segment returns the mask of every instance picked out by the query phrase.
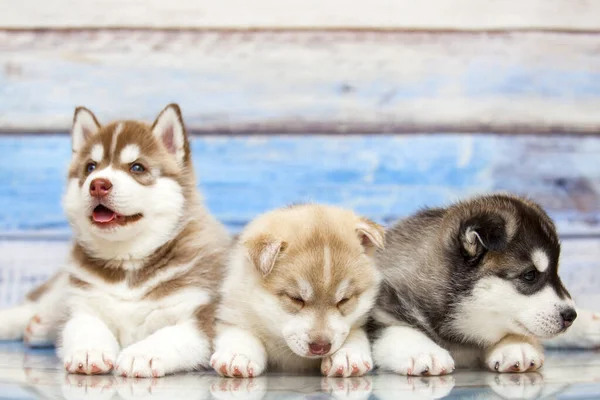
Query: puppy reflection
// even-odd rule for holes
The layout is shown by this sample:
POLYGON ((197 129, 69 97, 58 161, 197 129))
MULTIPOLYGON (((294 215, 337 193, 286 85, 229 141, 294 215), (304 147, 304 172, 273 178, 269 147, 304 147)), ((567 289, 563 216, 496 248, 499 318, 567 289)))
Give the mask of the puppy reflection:
POLYGON ((445 397, 449 395, 455 385, 455 375, 449 375, 424 377, 404 376, 393 374, 378 375, 373 377, 373 393, 377 399, 385 400, 400 399, 437 399, 445 397))
POLYGON ((141 379, 110 376, 98 376, 66 375, 63 387, 63 394, 65 398, 72 399, 91 398, 98 399, 190 399, 207 400, 213 398, 210 394, 210 387, 216 376, 211 375, 183 374, 169 376, 158 379, 141 379))
POLYGON ((112 375, 77 375, 65 374, 61 371, 37 369, 24 369, 25 375, 24 389, 31 393, 33 398, 44 399, 92 399, 96 400, 121 399, 187 399, 208 400, 213 398, 210 393, 210 388, 213 382, 217 377, 213 375, 186 374, 178 375, 173 375, 158 379, 142 379, 117 377, 112 375))
POLYGON ((238 399, 259 400, 264 399, 267 393, 268 385, 268 378, 264 376, 253 378, 224 378, 220 377, 216 378, 211 385, 210 390, 213 399, 238 399))
POLYGON ((544 387, 544 381, 542 375, 538 373, 532 372, 531 373, 519 374, 510 374, 502 375, 498 374, 494 375, 486 375, 486 382, 489 387, 497 396, 492 398, 507 399, 532 399, 541 397, 544 387))
POLYGON ((372 376, 361 376, 363 377, 340 378, 323 378, 321 382, 321 388, 323 392, 330 394, 331 397, 335 399, 368 399, 372 392, 372 376))
POLYGON ((321 398, 369 400, 372 390, 372 376, 345 378, 323 378, 316 376, 271 375, 248 379, 236 378, 220 378, 211 385, 212 398, 221 400, 234 399, 266 400, 283 398, 288 399, 312 399, 321 398))

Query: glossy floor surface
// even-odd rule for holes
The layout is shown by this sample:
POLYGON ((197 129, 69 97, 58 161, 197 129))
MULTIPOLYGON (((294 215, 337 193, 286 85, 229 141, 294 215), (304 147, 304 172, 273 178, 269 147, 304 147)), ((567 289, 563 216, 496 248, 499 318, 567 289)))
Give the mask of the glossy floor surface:
POLYGON ((144 398, 177 400, 182 399, 355 399, 416 399, 439 398, 464 399, 536 399, 540 398, 563 399, 600 399, 600 352, 590 352, 556 351, 547 353, 546 364, 539 373, 501 375, 482 371, 472 371, 460 370, 450 376, 425 378, 407 377, 383 374, 375 374, 360 378, 323 378, 319 376, 294 376, 275 374, 249 380, 221 378, 210 372, 178 375, 157 379, 139 379, 108 376, 85 376, 65 375, 61 368, 53 350, 30 350, 15 342, 0 342, 0 399, 122 399, 144 398))

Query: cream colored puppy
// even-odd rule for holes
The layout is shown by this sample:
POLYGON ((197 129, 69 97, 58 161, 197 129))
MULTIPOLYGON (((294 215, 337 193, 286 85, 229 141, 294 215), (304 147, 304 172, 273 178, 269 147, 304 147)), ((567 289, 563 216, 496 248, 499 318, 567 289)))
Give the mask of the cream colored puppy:
POLYGON ((383 247, 384 231, 380 226, 345 209, 320 205, 298 205, 269 212, 257 218, 246 227, 232 253, 222 291, 222 302, 217 312, 217 335, 211 365, 223 376, 250 377, 260 375, 269 366, 275 369, 287 371, 306 371, 320 368, 323 374, 329 376, 358 376, 367 373, 373 366, 369 342, 363 327, 377 294, 380 276, 373 259, 374 249, 383 247))

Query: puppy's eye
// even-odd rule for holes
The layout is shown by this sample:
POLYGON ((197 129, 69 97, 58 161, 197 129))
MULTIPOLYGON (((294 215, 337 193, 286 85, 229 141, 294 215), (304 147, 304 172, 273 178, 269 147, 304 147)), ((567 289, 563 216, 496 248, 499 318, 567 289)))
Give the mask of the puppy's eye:
POLYGON ((140 173, 145 172, 145 170, 144 166, 138 163, 134 163, 130 168, 130 171, 134 173, 140 173))
POLYGON ((534 270, 530 270, 521 275, 521 278, 525 281, 529 283, 532 283, 537 279, 538 275, 537 270, 533 269, 534 270))
POLYGON ((341 299, 337 304, 337 307, 341 307, 348 303, 348 301, 351 299, 347 298, 345 298, 341 299))
POLYGON ((288 298, 294 303, 299 306, 303 307, 305 303, 303 299, 302 298, 290 295, 287 295, 288 298))
POLYGON ((92 162, 91 162, 86 165, 86 171, 88 174, 92 172, 96 169, 96 164, 92 162))

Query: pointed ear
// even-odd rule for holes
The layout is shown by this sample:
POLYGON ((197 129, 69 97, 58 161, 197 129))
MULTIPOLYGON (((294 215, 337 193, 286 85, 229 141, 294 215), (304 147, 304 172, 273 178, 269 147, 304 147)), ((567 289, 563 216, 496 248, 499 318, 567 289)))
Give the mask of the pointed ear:
POLYGON ((376 223, 365 218, 361 218, 357 226, 356 231, 363 247, 368 255, 372 255, 377 248, 383 249, 385 245, 385 231, 383 227, 376 223))
POLYGON ((487 251, 500 251, 506 247, 508 239, 506 221, 501 215, 493 213, 481 213, 469 218, 461 224, 460 233, 460 240, 462 247, 461 251, 465 259, 471 263, 478 263, 487 251))
POLYGON ((281 251, 283 251, 287 245, 287 243, 275 238, 269 234, 262 234, 245 242, 244 244, 248 250, 249 258, 260 273, 265 277, 271 272, 281 251))
POLYGON ((76 153, 81 150, 89 138, 95 134, 100 129, 100 125, 94 114, 91 111, 84 107, 77 107, 74 114, 72 130, 72 150, 76 153))
POLYGON ((187 137, 180 109, 177 104, 170 104, 162 110, 155 121, 152 126, 152 134, 161 141, 170 154, 174 155, 180 165, 182 165, 186 157, 187 137))

